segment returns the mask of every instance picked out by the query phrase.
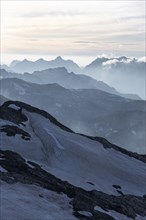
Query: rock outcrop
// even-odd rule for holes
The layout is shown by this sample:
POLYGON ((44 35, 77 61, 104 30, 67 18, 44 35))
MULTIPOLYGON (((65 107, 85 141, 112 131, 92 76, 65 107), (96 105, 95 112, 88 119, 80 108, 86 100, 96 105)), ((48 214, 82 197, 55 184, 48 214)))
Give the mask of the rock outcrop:
POLYGON ((1 174, 0 179, 10 184, 15 184, 16 182, 20 182, 24 184, 36 184, 40 186, 49 190, 52 190, 58 193, 63 193, 72 199, 71 203, 73 207, 73 214, 80 219, 91 220, 95 220, 99 219, 106 220, 114 220, 114 218, 108 214, 109 210, 113 210, 130 218, 135 219, 137 215, 146 216, 146 209, 145 211, 146 203, 146 198, 144 197, 129 195, 123 195, 117 196, 111 195, 95 190, 87 191, 79 187, 77 187, 69 183, 58 178, 42 169, 39 165, 34 163, 30 161, 27 161, 18 154, 18 153, 10 151, 4 151, 0 150, 0 166, 8 172, 0 172, 1 174), (82 214, 80 214, 80 211, 85 211, 92 214, 90 216, 85 216, 82 214), (94 208, 98 205, 103 211, 98 211, 94 208), (106 211, 107 213, 103 212, 106 211))

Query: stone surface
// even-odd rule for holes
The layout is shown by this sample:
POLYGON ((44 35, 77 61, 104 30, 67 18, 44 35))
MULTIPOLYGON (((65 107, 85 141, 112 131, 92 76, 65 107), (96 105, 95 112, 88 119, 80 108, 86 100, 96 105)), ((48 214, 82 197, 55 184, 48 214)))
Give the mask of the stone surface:
POLYGON ((94 209, 96 205, 102 208, 102 209, 107 211, 109 210, 113 210, 130 218, 135 219, 136 215, 146 216, 146 199, 144 195, 144 197, 129 195, 123 195, 117 196, 111 195, 95 190, 87 191, 79 187, 77 187, 67 182, 55 177, 55 176, 43 170, 38 164, 34 164, 30 161, 26 163, 26 161, 18 154, 14 152, 10 151, 4 151, 0 150, 0 165, 8 172, 0 172, 1 174, 0 178, 4 181, 10 184, 13 184, 17 182, 20 182, 24 184, 36 184, 40 186, 49 190, 52 190, 58 193, 63 193, 72 199, 71 203, 73 207, 75 216, 82 220, 85 219, 95 220, 98 219, 106 220, 106 219, 110 220, 114 220, 114 218, 107 214, 101 212, 94 209), (85 216, 77 212, 84 211, 88 212, 92 214, 92 216, 85 216), (31 163, 31 166, 27 165, 31 163), (31 167, 34 165, 34 168, 31 167))

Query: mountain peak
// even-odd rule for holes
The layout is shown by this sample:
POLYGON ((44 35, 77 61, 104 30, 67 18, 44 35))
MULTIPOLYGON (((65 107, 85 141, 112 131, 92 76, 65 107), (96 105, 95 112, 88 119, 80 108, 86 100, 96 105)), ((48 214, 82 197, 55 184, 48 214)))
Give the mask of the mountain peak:
POLYGON ((41 58, 37 60, 35 61, 37 62, 41 62, 46 61, 42 58, 41 58))
POLYGON ((30 60, 25 59, 21 62, 28 62, 30 60))
POLYGON ((8 66, 13 67, 20 62, 22 61, 17 60, 13 60, 10 64, 10 65, 8 66))
POLYGON ((55 60, 60 61, 62 61, 63 60, 61 56, 57 56, 55 60))
POLYGON ((125 56, 122 56, 117 59, 121 60, 125 60, 129 59, 125 56))

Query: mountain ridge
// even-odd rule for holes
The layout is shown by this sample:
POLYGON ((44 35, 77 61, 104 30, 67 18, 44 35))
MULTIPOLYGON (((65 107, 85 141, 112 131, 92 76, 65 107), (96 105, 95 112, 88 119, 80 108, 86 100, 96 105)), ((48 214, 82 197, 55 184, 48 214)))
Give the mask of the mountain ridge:
POLYGON ((144 148, 144 140, 142 135, 144 131, 143 124, 143 118, 145 114, 145 109, 146 101, 134 101, 120 97, 115 95, 111 95, 105 92, 95 89, 88 89, 72 90, 66 89, 62 87, 57 84, 53 84, 41 85, 28 83, 19 79, 7 79, 1 82, 1 93, 5 96, 10 99, 22 101, 40 108, 49 112, 56 118, 68 127, 77 132, 82 133, 87 135, 100 136, 107 138, 112 142, 124 148, 127 144, 131 150, 141 152, 141 153, 145 152, 144 148), (142 147, 137 148, 138 145, 142 147))
MULTIPOLYGON (((17 101, 7 100, 9 101, 4 102, 0 107, 5 110, 3 111, 2 109, 1 112, 3 113, 9 106, 14 105, 20 108, 22 112, 22 109, 24 109, 30 112, 34 112, 35 113, 40 114, 44 117, 50 120, 52 123, 65 131, 76 134, 81 136, 86 137, 94 141, 100 142, 103 146, 103 147, 107 148, 111 148, 129 156, 137 159, 142 161, 142 162, 146 163, 146 154, 144 154, 144 155, 132 152, 129 151, 118 146, 113 144, 104 138, 102 137, 84 135, 84 134, 77 133, 73 131, 72 130, 61 123, 55 118, 47 112, 38 108, 32 106, 23 102, 17 101)), ((3 114, 0 117, 4 119, 3 114)), ((8 112, 6 114, 9 112, 5 111, 8 112)))
POLYGON ((80 72, 80 67, 74 62, 71 60, 64 60, 60 55, 53 60, 45 60, 41 58, 35 61, 32 61, 25 59, 21 61, 12 61, 12 63, 10 65, 13 71, 20 73, 28 72, 31 73, 37 70, 44 70, 49 68, 62 67, 66 67, 68 71, 80 72))
POLYGON ((6 78, 19 78, 26 81, 33 83, 43 84, 50 83, 57 83, 66 88, 73 89, 93 88, 108 92, 112 94, 116 94, 123 97, 127 98, 136 99, 140 99, 140 97, 136 95, 132 94, 124 94, 120 93, 114 89, 115 88, 109 86, 103 82, 102 81, 98 81, 94 79, 89 76, 84 75, 80 74, 76 74, 72 72, 70 73, 68 73, 67 69, 64 67, 60 67, 62 68, 49 69, 42 71, 36 71, 32 74, 27 73, 21 74, 11 73, 4 70, 1 70, 1 79, 6 78))

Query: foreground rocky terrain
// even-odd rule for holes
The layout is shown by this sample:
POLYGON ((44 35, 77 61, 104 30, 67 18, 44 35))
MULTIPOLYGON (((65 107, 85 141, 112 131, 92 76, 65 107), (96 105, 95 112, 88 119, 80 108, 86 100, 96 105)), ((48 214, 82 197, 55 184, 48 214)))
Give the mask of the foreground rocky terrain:
MULTIPOLYGON (((116 213, 120 213, 121 217, 123 215, 133 219, 135 219, 137 215, 144 216, 146 215, 146 211, 145 208, 146 204, 146 200, 145 196, 142 197, 138 196, 128 195, 124 195, 121 191, 121 187, 117 185, 112 186, 122 195, 118 196, 111 195, 95 190, 87 191, 79 187, 74 186, 68 182, 64 181, 45 171, 37 164, 33 162, 29 161, 26 162, 20 155, 11 151, 6 151, 0 150, 0 160, 1 158, 0 164, 5 171, 1 173, 1 180, 9 184, 14 184, 19 183, 19 185, 25 184, 26 187, 32 184, 31 188, 35 186, 56 192, 60 195, 64 194, 71 199, 69 203, 71 204, 72 210, 72 215, 76 216, 79 219, 85 219, 96 220, 94 219, 103 220, 112 220, 116 219, 110 214, 110 211, 114 211, 116 213)), ((43 199, 45 195, 39 193, 39 198, 43 199)), ((65 217, 64 215, 64 219, 68 219, 65 217)), ((2 182, 2 187, 4 184, 2 182)), ((5 219, 5 216, 2 217, 5 219)))
POLYGON ((7 101, 0 108, 1 114, 1 118, 0 122, 1 126, 1 148, 0 152, 1 178, 2 211, 1 213, 2 219, 16 219, 27 220, 32 219, 39 220, 43 219, 68 220, 78 219, 103 220, 129 219, 144 220, 146 215, 145 206, 146 206, 145 177, 145 172, 144 174, 146 159, 145 155, 141 155, 124 150, 100 137, 94 137, 77 134, 60 123, 48 113, 21 102, 7 101))

